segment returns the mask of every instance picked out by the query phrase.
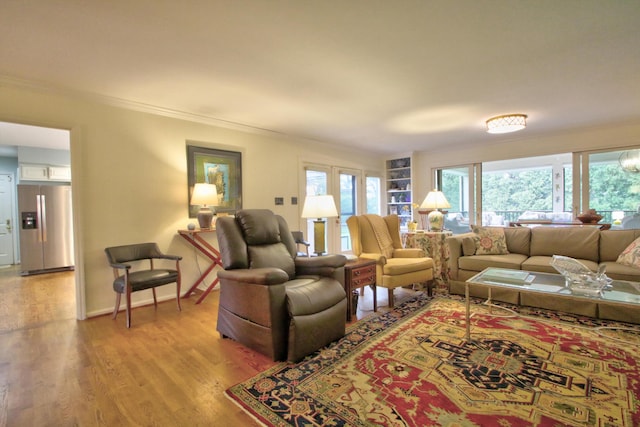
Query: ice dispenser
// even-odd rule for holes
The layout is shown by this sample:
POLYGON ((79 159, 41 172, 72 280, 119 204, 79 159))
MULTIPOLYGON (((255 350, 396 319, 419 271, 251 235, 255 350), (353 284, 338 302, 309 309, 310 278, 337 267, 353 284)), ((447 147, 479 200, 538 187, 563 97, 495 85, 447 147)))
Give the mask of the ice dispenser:
POLYGON ((37 229, 38 226, 37 221, 37 212, 22 212, 22 229, 37 229))

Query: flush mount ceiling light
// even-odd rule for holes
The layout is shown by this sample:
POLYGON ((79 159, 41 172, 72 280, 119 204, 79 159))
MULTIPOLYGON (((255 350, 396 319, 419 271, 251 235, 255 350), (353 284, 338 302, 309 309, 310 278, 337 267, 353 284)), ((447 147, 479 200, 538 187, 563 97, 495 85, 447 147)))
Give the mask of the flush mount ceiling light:
POLYGON ((517 131, 525 128, 527 115, 523 114, 510 114, 506 115, 502 115, 491 118, 486 121, 487 128, 487 132, 495 134, 505 133, 517 131))

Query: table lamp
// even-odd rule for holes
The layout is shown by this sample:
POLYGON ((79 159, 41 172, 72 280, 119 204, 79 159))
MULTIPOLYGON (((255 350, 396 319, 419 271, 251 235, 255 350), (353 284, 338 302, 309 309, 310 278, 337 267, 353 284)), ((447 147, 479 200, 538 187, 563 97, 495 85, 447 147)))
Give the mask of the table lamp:
POLYGON ((338 217, 337 211, 333 196, 329 195, 317 195, 315 196, 306 196, 305 202, 303 207, 302 216, 304 218, 317 218, 314 222, 314 253, 320 257, 325 251, 325 220, 322 218, 338 217))
POLYGON ((190 205, 201 205, 200 209, 197 215, 199 225, 201 229, 210 229, 211 227, 214 211, 208 206, 215 206, 218 202, 218 198, 216 186, 214 184, 200 183, 196 183, 194 187, 190 205))
POLYGON ((431 210, 428 215, 429 230, 434 231, 442 231, 444 224, 444 216, 442 212, 437 209, 450 208, 450 205, 443 193, 437 190, 430 191, 420 206, 420 209, 431 210))

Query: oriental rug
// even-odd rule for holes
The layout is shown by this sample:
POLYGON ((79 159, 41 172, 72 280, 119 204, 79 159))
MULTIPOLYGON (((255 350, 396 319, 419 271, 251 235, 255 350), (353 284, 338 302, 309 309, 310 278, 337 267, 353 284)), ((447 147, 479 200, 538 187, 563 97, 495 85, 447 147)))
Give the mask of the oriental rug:
POLYGON ((269 426, 530 426, 640 426, 640 327, 538 310, 529 310, 526 315, 503 317, 490 315, 483 306, 473 305, 471 341, 465 341, 464 303, 459 299, 421 295, 400 305, 392 311, 352 325, 343 339, 295 364, 281 363, 261 374, 227 390, 226 395, 262 424, 269 426))

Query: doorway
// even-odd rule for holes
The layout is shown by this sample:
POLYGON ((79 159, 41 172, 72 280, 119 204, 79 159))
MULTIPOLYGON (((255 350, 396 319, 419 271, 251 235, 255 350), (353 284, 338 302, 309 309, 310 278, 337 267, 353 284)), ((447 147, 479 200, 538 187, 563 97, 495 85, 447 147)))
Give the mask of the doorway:
MULTIPOLYGON (((0 267, 7 266, 4 270, 20 276, 20 268, 16 268, 20 262, 20 251, 18 219, 17 188, 18 181, 22 183, 41 183, 49 179, 44 175, 42 181, 23 181, 20 177, 21 165, 70 166, 71 134, 70 130, 44 127, 5 122, 0 122, 0 267)), ((69 273, 74 275, 73 279, 78 287, 75 273, 69 273)), ((40 279, 47 280, 46 273, 40 279)), ((76 310, 80 319, 81 310, 76 310)), ((74 235, 69 237, 74 241, 74 235)))
POLYGON ((0 268, 7 268, 15 263, 15 254, 16 242, 14 229, 15 219, 14 213, 15 211, 15 179, 13 174, 7 173, 0 173, 0 268))

